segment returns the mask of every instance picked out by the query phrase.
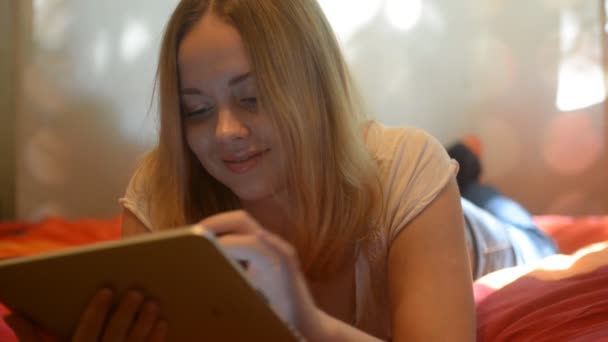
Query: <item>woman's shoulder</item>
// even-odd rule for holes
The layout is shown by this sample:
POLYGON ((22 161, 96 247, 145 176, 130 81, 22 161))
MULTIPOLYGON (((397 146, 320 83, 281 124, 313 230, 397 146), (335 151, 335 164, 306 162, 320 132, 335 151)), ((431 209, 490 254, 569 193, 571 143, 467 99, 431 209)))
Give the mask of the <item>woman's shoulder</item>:
POLYGON ((150 214, 152 188, 153 183, 154 171, 150 158, 152 158, 151 152, 138 166, 131 177, 124 194, 119 200, 120 205, 124 208, 129 210, 133 214, 149 229, 152 227, 150 214))
POLYGON ((372 156, 377 162, 380 181, 383 188, 384 204, 386 225, 388 229, 387 233, 391 241, 404 226, 427 206, 456 174, 457 166, 449 157, 445 149, 438 140, 422 129, 407 127, 390 127, 377 123, 373 123, 369 126, 368 135, 366 140, 372 156))
POLYGON ((438 140, 426 131, 422 129, 408 126, 394 127, 389 126, 373 121, 368 124, 366 139, 366 143, 372 154, 375 159, 381 161, 402 161, 405 159, 414 161, 419 160, 421 155, 431 155, 449 159, 445 149, 438 140))

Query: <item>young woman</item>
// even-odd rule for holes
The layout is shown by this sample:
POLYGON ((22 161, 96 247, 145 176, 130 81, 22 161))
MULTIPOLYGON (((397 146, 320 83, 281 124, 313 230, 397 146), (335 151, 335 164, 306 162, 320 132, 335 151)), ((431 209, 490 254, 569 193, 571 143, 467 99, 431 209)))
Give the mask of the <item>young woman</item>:
MULTIPOLYGON (((168 24, 162 45, 158 71, 160 107, 160 134, 158 144, 136 172, 121 202, 124 208, 123 234, 127 236, 198 223, 221 235, 220 242, 235 257, 248 260, 250 269, 257 269, 253 281, 270 299, 273 308, 309 341, 474 341, 475 326, 470 271, 467 255, 459 193, 455 180, 457 167, 437 141, 419 130, 388 128, 366 120, 334 35, 316 0, 181 0, 168 24)), ((73 338, 78 341, 163 340, 170 328, 160 317, 163 310, 136 291, 119 300, 118 308, 110 313, 111 292, 103 290, 91 301, 73 338)))

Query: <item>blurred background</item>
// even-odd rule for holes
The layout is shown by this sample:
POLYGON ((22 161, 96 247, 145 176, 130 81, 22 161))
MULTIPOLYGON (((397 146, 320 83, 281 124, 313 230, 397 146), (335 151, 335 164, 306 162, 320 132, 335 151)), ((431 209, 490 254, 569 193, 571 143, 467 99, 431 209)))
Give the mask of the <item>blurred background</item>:
MULTIPOLYGON (((373 117, 389 126, 421 126, 447 146, 472 134, 480 138, 485 182, 492 184, 536 214, 589 215, 608 214, 608 111, 606 104, 608 26, 606 22, 607 3, 603 0, 319 0, 336 32, 373 117)), ((177 0, 111 0, 0 0, 0 213, 0 219, 38 219, 54 215, 67 218, 111 217, 121 212, 117 203, 141 154, 154 144, 157 124, 156 109, 152 95, 155 68, 161 32, 177 0)))

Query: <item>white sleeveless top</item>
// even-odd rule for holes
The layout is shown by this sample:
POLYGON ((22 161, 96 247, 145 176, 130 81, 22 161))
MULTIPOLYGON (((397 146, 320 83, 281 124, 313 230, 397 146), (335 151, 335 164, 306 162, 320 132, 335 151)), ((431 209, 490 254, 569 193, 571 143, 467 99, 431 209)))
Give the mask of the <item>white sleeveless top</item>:
MULTIPOLYGON (((391 339, 391 325, 390 308, 388 300, 387 265, 388 252, 392 242, 404 227, 431 203, 457 172, 458 166, 456 162, 451 160, 444 148, 437 140, 419 129, 407 128, 388 128, 373 121, 369 126, 366 139, 366 143, 379 167, 380 176, 384 189, 386 214, 384 226, 372 227, 371 239, 360 248, 356 263, 355 273, 356 289, 356 319, 355 326, 368 333, 385 340, 391 339)), ((145 182, 145 174, 139 174, 136 179, 132 179, 123 198, 119 201, 122 206, 130 211, 151 231, 155 230, 154 224, 150 221, 147 200, 139 190, 145 182)))

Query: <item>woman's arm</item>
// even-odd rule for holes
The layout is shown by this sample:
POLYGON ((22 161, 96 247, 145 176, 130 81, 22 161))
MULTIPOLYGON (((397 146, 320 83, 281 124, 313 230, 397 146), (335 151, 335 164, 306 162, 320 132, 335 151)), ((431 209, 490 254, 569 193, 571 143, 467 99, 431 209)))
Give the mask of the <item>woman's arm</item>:
POLYGON ((380 341, 366 333, 336 319, 325 313, 316 306, 310 293, 304 276, 301 272, 295 249, 281 238, 262 228, 253 218, 243 211, 233 211, 212 216, 203 220, 200 224, 214 233, 220 235, 219 241, 228 253, 238 259, 249 261, 248 272, 252 281, 266 296, 274 309, 281 317, 291 324, 309 341, 327 342, 354 341, 380 341))
POLYGON ((393 242, 389 252, 388 266, 389 292, 392 315, 393 341, 475 341, 475 320, 471 273, 467 253, 464 231, 464 224, 459 191, 455 181, 451 181, 432 203, 402 230, 393 242))

